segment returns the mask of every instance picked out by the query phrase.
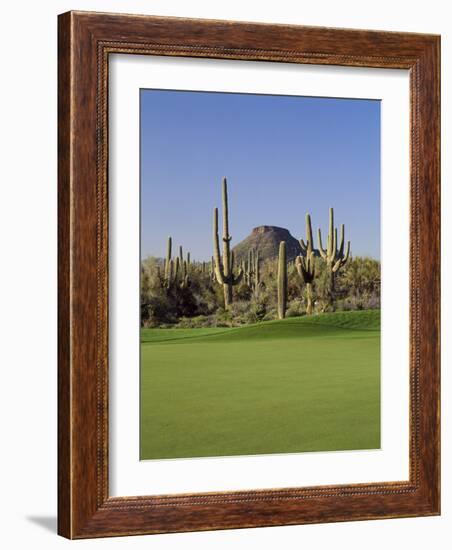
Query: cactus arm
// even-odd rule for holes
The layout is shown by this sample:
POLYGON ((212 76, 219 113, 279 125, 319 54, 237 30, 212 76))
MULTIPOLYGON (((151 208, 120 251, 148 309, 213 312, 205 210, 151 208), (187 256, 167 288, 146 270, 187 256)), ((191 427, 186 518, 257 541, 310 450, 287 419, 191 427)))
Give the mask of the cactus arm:
POLYGON ((169 235, 167 243, 167 259, 169 259, 170 261, 172 254, 172 239, 169 235))
POLYGON ((301 257, 297 257, 295 264, 296 269, 301 279, 304 280, 305 278, 305 272, 301 257))
POLYGON ((341 257, 337 260, 332 269, 333 273, 335 273, 342 267, 347 263, 349 257, 350 249, 350 240, 349 242, 348 240, 346 253, 344 257, 341 257))
POLYGON ((215 275, 219 284, 225 284, 225 279, 224 274, 222 269, 221 260, 219 240, 218 231, 218 208, 214 208, 213 225, 214 251, 213 263, 213 267, 215 275))
POLYGON ((341 224, 341 233, 339 251, 338 256, 339 258, 343 257, 344 251, 344 244, 345 228, 344 224, 341 224))
POLYGON ((320 227, 318 230, 318 237, 319 251, 322 257, 322 258, 326 260, 327 256, 327 252, 323 247, 321 233, 320 227))
POLYGON ((165 262, 164 271, 164 273, 165 279, 169 280, 169 274, 171 257, 172 253, 172 238, 168 236, 167 245, 167 254, 165 262))
POLYGON ((308 247, 306 243, 305 243, 303 239, 300 239, 299 242, 302 251, 305 255, 307 253, 307 249, 308 247))
POLYGON ((306 235, 307 249, 312 250, 313 243, 312 230, 311 219, 309 214, 307 212, 306 217, 306 235))
POLYGON ((179 257, 176 257, 175 261, 174 278, 174 282, 176 282, 178 278, 179 274, 179 271, 181 266, 179 257))
POLYGON ((231 284, 235 286, 236 285, 240 283, 243 277, 244 273, 243 269, 241 268, 240 268, 238 273, 236 276, 232 275, 231 276, 231 284))
POLYGON ((330 260, 332 262, 334 262, 337 257, 337 230, 335 227, 333 235, 333 243, 332 252, 330 260))
POLYGON ((350 241, 347 242, 347 247, 345 255, 343 259, 343 261, 342 265, 346 265, 344 264, 348 261, 350 252, 350 241))
POLYGON ((335 264, 334 264, 332 268, 332 272, 335 273, 338 271, 341 266, 342 259, 338 259, 335 264))
MULTIPOLYGON (((314 279, 315 275, 315 258, 314 251, 312 247, 312 240, 310 241, 307 239, 308 246, 306 256, 297 256, 295 260, 295 267, 298 274, 303 281, 307 284, 311 284, 314 279)), ((308 221, 307 219, 307 225, 306 229, 309 236, 308 221)), ((312 238, 312 232, 311 235, 312 238)))
POLYGON ((184 260, 182 266, 182 279, 179 287, 183 289, 188 288, 189 284, 189 278, 187 272, 187 262, 188 261, 184 260))
POLYGON ((327 253, 329 258, 331 258, 335 252, 334 233, 334 215, 333 208, 330 208, 329 213, 329 222, 328 243, 328 248, 327 253))

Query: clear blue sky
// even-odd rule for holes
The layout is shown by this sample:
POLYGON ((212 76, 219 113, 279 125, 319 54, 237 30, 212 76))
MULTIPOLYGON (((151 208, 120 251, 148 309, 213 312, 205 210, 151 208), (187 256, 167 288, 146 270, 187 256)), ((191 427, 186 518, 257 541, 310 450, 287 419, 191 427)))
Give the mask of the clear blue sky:
POLYGON ((223 176, 228 177, 230 217, 230 230, 233 246, 248 235, 256 225, 274 225, 286 228, 297 238, 304 237, 305 213, 310 212, 315 232, 319 225, 326 234, 328 223, 328 207, 334 206, 336 226, 344 222, 353 255, 380 257, 380 101, 366 100, 154 90, 141 90, 141 256, 164 256, 167 236, 172 235, 174 247, 182 244, 195 260, 209 260, 212 253, 212 211, 215 206, 221 207, 221 181, 223 176))

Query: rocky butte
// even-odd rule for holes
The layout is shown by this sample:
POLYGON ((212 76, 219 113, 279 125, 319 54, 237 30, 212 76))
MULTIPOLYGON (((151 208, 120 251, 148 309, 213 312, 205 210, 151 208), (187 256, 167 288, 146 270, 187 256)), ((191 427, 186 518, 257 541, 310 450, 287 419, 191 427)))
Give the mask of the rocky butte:
POLYGON ((286 241, 286 246, 287 260, 291 261, 298 255, 303 254, 300 245, 297 239, 293 237, 287 229, 280 227, 267 225, 263 225, 254 228, 249 236, 236 245, 233 249, 236 261, 239 262, 247 258, 249 249, 257 249, 259 252, 259 258, 263 261, 270 259, 274 259, 278 257, 279 245, 281 241, 286 241))

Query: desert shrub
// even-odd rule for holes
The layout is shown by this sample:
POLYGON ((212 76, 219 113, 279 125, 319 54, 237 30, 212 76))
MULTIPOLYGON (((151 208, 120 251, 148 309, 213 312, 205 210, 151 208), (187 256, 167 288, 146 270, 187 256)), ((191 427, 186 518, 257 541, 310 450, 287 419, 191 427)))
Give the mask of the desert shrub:
POLYGON ((250 300, 252 296, 252 292, 248 285, 243 282, 240 283, 240 284, 235 287, 234 288, 234 299, 239 302, 242 301, 248 301, 250 300))
POLYGON ((195 317, 181 317, 178 322, 177 328, 205 328, 214 326, 212 316, 199 315, 195 317))
POLYGON ((290 302, 286 312, 286 316, 289 317, 296 317, 300 316, 305 315, 306 311, 306 305, 304 299, 300 298, 296 298, 290 302))
POLYGON ((177 310, 168 298, 168 297, 163 294, 159 295, 150 296, 147 302, 141 306, 141 317, 142 327, 151 328, 159 326, 163 323, 173 323, 177 322, 177 310))
POLYGON ((342 300, 337 302, 337 310, 341 311, 354 311, 358 310, 379 309, 380 307, 380 297, 375 294, 365 294, 358 296, 348 296, 342 300))
POLYGON ((230 306, 228 311, 228 315, 238 324, 242 324, 247 322, 246 320, 248 315, 250 306, 250 302, 241 300, 243 301, 234 301, 230 306))
POLYGON ((215 321, 217 327, 230 327, 237 326, 237 322, 234 318, 230 310, 225 310, 220 308, 215 315, 215 321))
POLYGON ((303 293, 304 289, 304 284, 299 275, 294 265, 291 265, 288 269, 288 279, 287 296, 288 302, 293 300, 297 300, 303 293))
POLYGON ((251 301, 249 307, 248 313, 246 318, 246 322, 251 323, 256 323, 264 320, 265 316, 267 312, 267 306, 266 301, 258 298, 251 301))
POLYGON ((278 317, 276 308, 272 307, 273 308, 269 308, 266 313, 262 320, 263 321, 267 321, 276 320, 278 317))

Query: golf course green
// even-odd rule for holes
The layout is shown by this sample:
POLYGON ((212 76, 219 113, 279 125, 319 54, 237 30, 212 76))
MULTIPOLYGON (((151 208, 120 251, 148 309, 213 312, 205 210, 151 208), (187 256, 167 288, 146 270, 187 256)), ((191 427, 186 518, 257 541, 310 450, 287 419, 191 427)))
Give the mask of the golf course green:
POLYGON ((236 328, 160 329, 141 329, 141 459, 154 459, 265 454, 380 448, 380 311, 367 311, 341 312, 271 321, 236 328))

